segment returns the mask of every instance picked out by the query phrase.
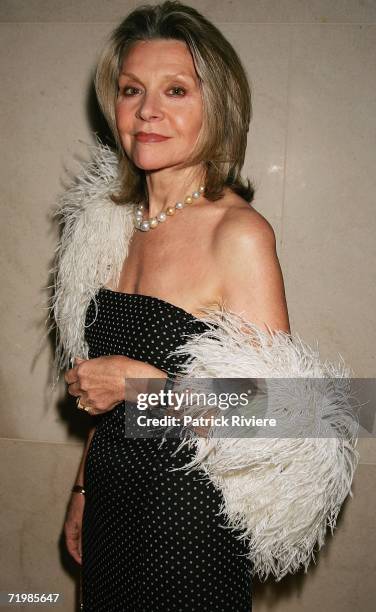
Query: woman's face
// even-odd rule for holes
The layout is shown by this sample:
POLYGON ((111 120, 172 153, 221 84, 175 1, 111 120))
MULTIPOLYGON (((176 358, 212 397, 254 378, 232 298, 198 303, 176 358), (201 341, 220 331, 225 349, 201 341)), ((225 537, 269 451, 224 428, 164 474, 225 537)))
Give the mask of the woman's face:
POLYGON ((195 145, 202 124, 203 108, 199 82, 191 55, 185 43, 180 41, 159 39, 151 41, 140 41, 133 46, 124 60, 119 79, 119 92, 116 105, 116 121, 122 144, 127 154, 138 167, 148 171, 176 166, 185 161, 195 145))

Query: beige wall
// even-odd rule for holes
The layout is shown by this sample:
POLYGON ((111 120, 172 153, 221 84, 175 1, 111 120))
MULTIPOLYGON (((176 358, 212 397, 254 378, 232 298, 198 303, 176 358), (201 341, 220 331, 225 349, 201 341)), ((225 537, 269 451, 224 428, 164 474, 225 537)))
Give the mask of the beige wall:
MULTIPOLYGON (((56 229, 52 229, 48 216, 61 186, 63 164, 72 165, 72 155, 85 151, 81 141, 92 142, 92 132, 101 129, 90 87, 91 72, 104 37, 136 2, 117 1, 2 0, 0 6, 1 108, 1 201, 4 217, 1 226, 2 267, 1 272, 2 373, 0 463, 2 471, 2 567, 0 590, 49 591, 64 593, 64 610, 74 610, 76 567, 68 558, 60 538, 65 505, 79 460, 86 425, 85 418, 65 396, 63 385, 53 396, 46 382, 53 349, 48 342, 36 353, 43 330, 45 290, 56 241, 56 229)), ((310 342, 317 337, 324 356, 332 359, 340 352, 358 377, 375 376, 375 231, 376 3, 370 0, 328 0, 208 1, 191 2, 216 23, 239 51, 253 85, 254 112, 244 173, 254 180, 257 190, 254 206, 270 220, 277 234, 279 255, 283 269, 292 328, 310 342)), ((254 610, 290 610, 370 611, 376 592, 374 575, 376 540, 372 510, 375 506, 376 446, 372 439, 361 444, 361 462, 353 487, 354 494, 341 513, 336 532, 306 576, 290 577, 280 584, 255 585, 254 610)))

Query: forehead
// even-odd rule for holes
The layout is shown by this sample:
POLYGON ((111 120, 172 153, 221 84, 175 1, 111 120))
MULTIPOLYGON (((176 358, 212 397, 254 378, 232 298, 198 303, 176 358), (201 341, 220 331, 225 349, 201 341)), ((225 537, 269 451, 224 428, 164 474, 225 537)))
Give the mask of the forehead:
POLYGON ((192 57, 187 45, 183 41, 158 39, 149 41, 140 41, 134 44, 125 57, 122 64, 122 71, 127 70, 138 74, 149 70, 155 72, 169 72, 172 70, 179 71, 183 70, 194 77, 196 73, 192 57))

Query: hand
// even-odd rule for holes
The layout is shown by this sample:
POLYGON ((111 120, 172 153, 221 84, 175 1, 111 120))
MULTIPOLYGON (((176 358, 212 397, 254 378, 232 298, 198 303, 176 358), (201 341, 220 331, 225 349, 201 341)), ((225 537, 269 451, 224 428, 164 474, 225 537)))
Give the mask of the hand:
POLYGON ((75 358, 76 365, 65 373, 64 377, 69 386, 68 390, 69 394, 80 398, 83 405, 90 407, 90 414, 95 415, 110 411, 118 404, 126 399, 131 401, 136 392, 133 387, 126 390, 125 379, 148 378, 162 378, 166 376, 164 372, 149 364, 120 355, 111 355, 87 360, 75 358), (132 397, 129 396, 132 390, 132 397))
POLYGON ((65 540, 68 551, 78 564, 82 565, 82 520, 85 502, 85 496, 79 493, 72 493, 64 526, 65 540))
POLYGON ((67 371, 64 376, 65 380, 68 384, 68 393, 76 397, 80 397, 83 405, 90 407, 90 414, 97 414, 111 410, 116 405, 124 400, 125 392, 124 376, 125 376, 124 360, 129 359, 121 356, 103 356, 98 358, 87 360, 76 358, 75 361, 76 365, 67 371))

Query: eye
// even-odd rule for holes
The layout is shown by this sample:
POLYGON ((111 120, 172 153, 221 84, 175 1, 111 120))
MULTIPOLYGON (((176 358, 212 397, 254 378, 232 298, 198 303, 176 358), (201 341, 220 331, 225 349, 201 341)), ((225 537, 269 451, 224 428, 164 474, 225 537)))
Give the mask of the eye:
MULTIPOLYGON (((119 95, 122 95, 126 97, 132 97, 136 95, 140 90, 137 88, 132 86, 126 85, 127 86, 119 87, 119 90, 118 88, 119 95)), ((175 86, 171 88, 168 91, 173 93, 171 95, 174 97, 183 97, 186 93, 186 89, 180 86, 175 86)))
POLYGON ((125 86, 121 88, 119 88, 119 95, 120 93, 123 95, 129 97, 129 96, 133 96, 135 91, 140 91, 136 88, 131 86, 125 86))
POLYGON ((179 86, 174 86, 176 87, 172 87, 169 91, 173 91, 174 93, 173 95, 176 95, 181 97, 185 95, 186 91, 183 87, 179 86), (183 92, 181 93, 176 93, 177 92, 183 92))

